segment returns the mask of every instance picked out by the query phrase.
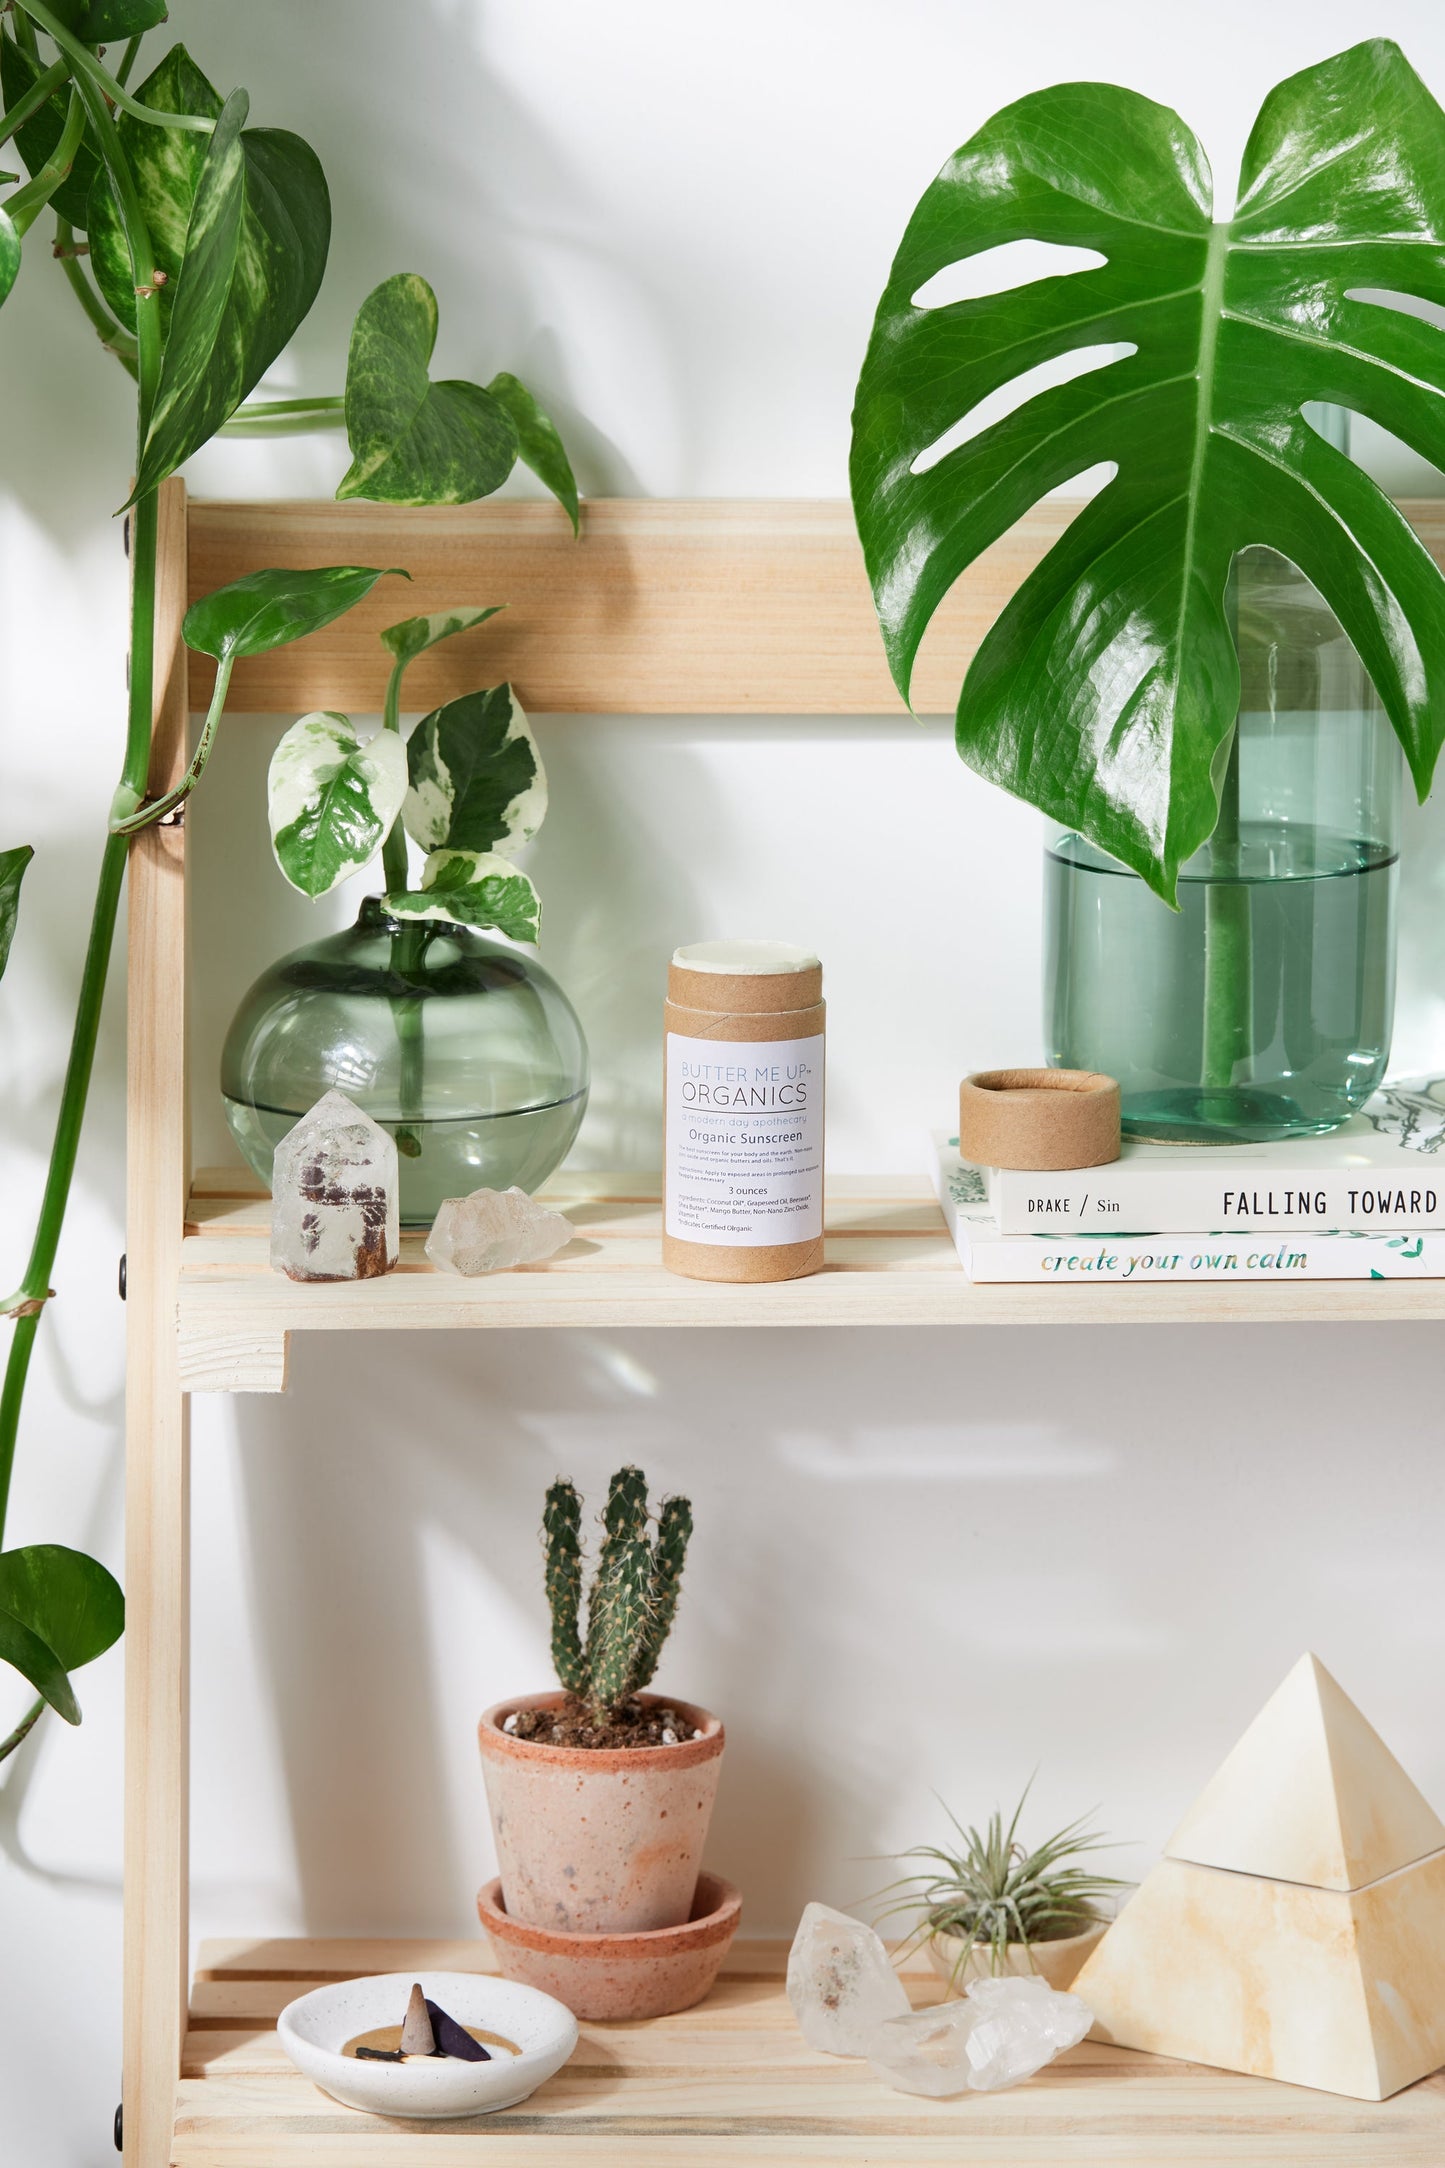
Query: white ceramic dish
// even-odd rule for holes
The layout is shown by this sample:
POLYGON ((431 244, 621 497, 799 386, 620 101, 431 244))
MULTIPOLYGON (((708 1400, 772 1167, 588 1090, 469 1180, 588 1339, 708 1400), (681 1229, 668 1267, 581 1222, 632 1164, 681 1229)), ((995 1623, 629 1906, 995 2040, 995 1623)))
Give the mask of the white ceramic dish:
POLYGON ((561 2003, 537 1989, 489 1975, 451 1972, 423 1972, 370 1976, 322 1986, 288 2004, 276 2022, 280 2043, 297 2068, 332 2098, 361 2111, 404 2118, 459 2118, 496 2111, 524 2100, 569 2059, 579 2038, 576 2019, 561 2003), (427 2058, 395 2064, 346 2057, 340 2050, 358 2034, 401 2021, 414 1980, 419 1980, 426 1995, 462 2024, 498 2033, 518 2045, 518 2056, 498 2052, 486 2063, 427 2058))

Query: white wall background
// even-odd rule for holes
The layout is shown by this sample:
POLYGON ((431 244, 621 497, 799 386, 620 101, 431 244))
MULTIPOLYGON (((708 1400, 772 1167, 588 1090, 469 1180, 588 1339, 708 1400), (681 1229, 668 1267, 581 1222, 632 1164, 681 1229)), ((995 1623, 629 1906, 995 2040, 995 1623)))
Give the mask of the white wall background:
MULTIPOLYGON (((285 1400, 198 1401, 195 1425, 195 1929, 465 1933, 491 1853, 470 1731, 486 1701, 547 1677, 535 1527, 543 1483, 565 1468, 595 1492, 624 1456, 696 1498, 700 1531, 666 1681, 724 1712, 732 1738, 712 1858, 744 1885, 753 1929, 786 1931, 808 1895, 852 1901, 888 1877, 875 1855, 941 1833, 936 1791, 970 1817, 1012 1797, 1035 1770, 1035 1826, 1095 1808, 1141 1867, 1244 1721, 1306 1645, 1332 1665, 1436 1798, 1445 1798, 1438 1333, 1379 1329, 487 1337, 299 1345, 285 1400)), ((1033 5, 992 11, 929 0, 735 0, 726 10, 661 0, 254 1, 245 10, 174 0, 173 25, 218 83, 249 85, 256 119, 300 128, 322 153, 335 197, 336 235, 325 293, 276 386, 338 389, 349 316, 377 278, 416 267, 442 297, 441 370, 518 369, 548 398, 593 493, 841 496, 852 386, 876 295, 908 211, 939 162, 997 106, 1046 80, 1105 75, 1181 107, 1228 175, 1268 85, 1359 36, 1392 32, 1445 93, 1445 20, 1432 4, 1033 5)), ((832 1160, 854 1170, 908 1163, 964 1067, 1037 1049, 1038 822, 957 764, 944 729, 890 716, 851 724, 542 720, 555 806, 534 863, 549 906, 547 957, 583 1010, 598 1073, 586 1158, 654 1164, 661 967, 676 940, 741 929, 816 942, 828 967, 832 1160)), ((0 318, 4 426, 0 574, 4 837, 38 846, 0 1016, 5 1273, 17 1277, 41 1175, 99 835, 119 755, 124 571, 110 511, 128 472, 125 392, 43 262, 0 318)), ((0 1783, 0 2154, 29 2168, 99 2168, 119 2083, 120 1651, 83 1677, 84 1730, 48 1725, 0 1783)), ((116 985, 73 1210, 27 1411, 9 1540, 69 1540, 121 1559, 122 1014, 116 985)), ((197 1053, 198 1143, 222 1141, 211 1085, 219 1029, 252 973, 319 922, 273 872, 262 839, 264 765, 277 724, 232 725, 195 819, 205 954, 197 1053)), ((1445 1065, 1442 813, 1411 817, 1397 1069, 1445 1065)), ((190 478, 207 493, 329 493, 341 466, 339 438, 208 452, 190 478)), ((1435 485, 1378 437, 1365 450, 1393 487, 1435 485)), ((0 1731, 24 1704, 0 1684, 0 1731)))

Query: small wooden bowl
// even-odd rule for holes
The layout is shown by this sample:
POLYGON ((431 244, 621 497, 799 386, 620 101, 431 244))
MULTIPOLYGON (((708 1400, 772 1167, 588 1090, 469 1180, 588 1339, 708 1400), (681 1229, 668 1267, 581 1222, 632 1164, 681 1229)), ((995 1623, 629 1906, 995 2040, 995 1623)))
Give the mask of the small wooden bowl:
POLYGON ((1119 1159, 1121 1146, 1120 1089, 1116 1080, 1099 1073, 1060 1069, 1014 1069, 979 1072, 962 1080, 959 1104, 959 1151, 962 1158, 980 1166, 1029 1171, 1055 1171, 1099 1166, 1119 1159))

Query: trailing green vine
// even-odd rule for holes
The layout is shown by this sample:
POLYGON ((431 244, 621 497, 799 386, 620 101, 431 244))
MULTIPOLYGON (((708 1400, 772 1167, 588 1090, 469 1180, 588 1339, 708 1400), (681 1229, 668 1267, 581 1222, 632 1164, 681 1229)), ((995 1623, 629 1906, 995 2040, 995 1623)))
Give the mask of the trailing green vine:
MULTIPOLYGON (((10 300, 42 211, 54 210, 54 242, 41 253, 59 268, 95 336, 135 382, 129 688, 120 772, 100 859, 70 1045, 34 1236, 20 1285, 0 1306, 13 1331, 0 1390, 0 1658, 28 1679, 38 1699, 0 1745, 1 1762, 30 1736, 47 1705, 73 1724, 81 1720, 70 1674, 112 1645, 124 1626, 121 1590, 101 1563, 64 1545, 2 1546, 31 1356, 47 1305, 85 1117, 130 840, 176 809, 201 778, 221 720, 233 662, 303 636, 354 606, 384 575, 382 568, 345 566, 252 574, 192 606, 184 626, 188 644, 217 658, 216 689, 195 756, 176 788, 147 797, 155 677, 157 490, 217 431, 263 433, 346 424, 353 462, 337 493, 407 504, 462 503, 494 491, 520 460, 536 472, 577 525, 576 483, 556 429, 530 393, 505 373, 486 386, 429 379, 438 308, 427 282, 407 273, 384 281, 361 308, 352 337, 344 393, 253 401, 252 395, 311 307, 324 274, 330 235, 330 198, 319 160, 299 135, 250 128, 247 92, 221 96, 178 43, 133 91, 127 87, 144 37, 165 20, 165 0, 88 0, 83 10, 15 0, 0 21, 0 144, 13 143, 29 175, 0 200, 0 305, 10 300), (106 40, 125 43, 116 69, 103 57, 106 40)), ((0 974, 7 963, 31 847, 0 849, 0 974)), ((388 698, 387 731, 396 731, 400 658, 388 698)), ((407 869, 389 845, 387 881, 407 869)))

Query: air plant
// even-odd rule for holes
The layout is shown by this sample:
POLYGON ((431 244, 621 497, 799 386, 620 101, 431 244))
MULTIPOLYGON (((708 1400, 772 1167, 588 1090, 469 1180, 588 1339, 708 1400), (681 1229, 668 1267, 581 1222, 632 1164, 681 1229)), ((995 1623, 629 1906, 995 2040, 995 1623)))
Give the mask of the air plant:
POLYGON ((1109 1841, 1077 1819, 1029 1850, 1018 1839, 1018 1827, 1028 1795, 1028 1786, 1007 1824, 996 1810, 983 1829, 965 1825, 944 1805, 959 1841, 956 1848, 919 1844, 898 1856, 926 1864, 878 1893, 889 1900, 880 1917, 918 1914, 905 1948, 915 1948, 927 1940, 956 1939, 961 1945, 950 1975, 956 1984, 976 1951, 987 1953, 989 1971, 996 1974, 1007 1969, 1009 1947, 1023 1947, 1032 1963, 1032 1945, 1058 1941, 1083 1933, 1106 1916, 1104 1905, 1125 1883, 1077 1863, 1081 1855, 1107 1847, 1109 1841))

